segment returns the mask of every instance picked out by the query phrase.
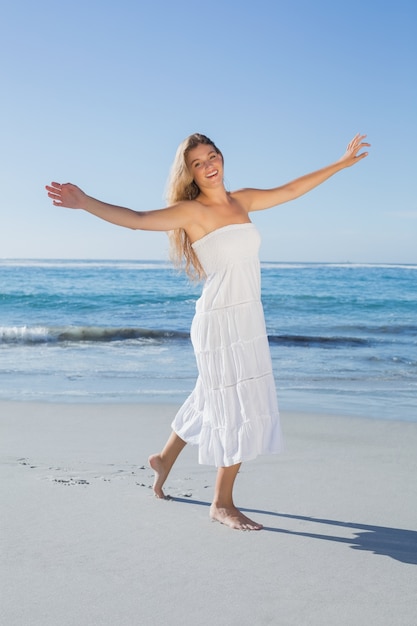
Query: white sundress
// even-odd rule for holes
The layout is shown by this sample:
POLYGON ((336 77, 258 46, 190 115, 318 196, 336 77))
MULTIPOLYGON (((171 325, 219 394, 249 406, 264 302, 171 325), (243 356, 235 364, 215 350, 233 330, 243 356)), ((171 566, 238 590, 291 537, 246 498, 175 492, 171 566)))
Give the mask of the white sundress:
POLYGON ((260 294, 260 268, 259 257, 260 235, 252 222, 225 226, 215 230, 194 243, 193 248, 207 276, 201 296, 196 303, 196 310, 191 329, 191 338, 196 358, 199 375, 194 390, 177 413, 172 423, 173 430, 185 442, 199 445, 199 463, 224 467, 253 459, 260 454, 280 452, 281 446, 281 433, 276 392, 260 294))

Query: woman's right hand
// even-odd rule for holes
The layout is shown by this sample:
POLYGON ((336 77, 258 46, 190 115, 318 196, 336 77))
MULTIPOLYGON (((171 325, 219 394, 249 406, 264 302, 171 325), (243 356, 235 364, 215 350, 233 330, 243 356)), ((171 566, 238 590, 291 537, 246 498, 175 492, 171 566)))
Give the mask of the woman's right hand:
POLYGON ((79 187, 70 183, 62 184, 55 182, 51 182, 51 185, 45 187, 48 193, 48 197, 52 199, 54 205, 67 208, 81 209, 85 207, 87 196, 79 187))

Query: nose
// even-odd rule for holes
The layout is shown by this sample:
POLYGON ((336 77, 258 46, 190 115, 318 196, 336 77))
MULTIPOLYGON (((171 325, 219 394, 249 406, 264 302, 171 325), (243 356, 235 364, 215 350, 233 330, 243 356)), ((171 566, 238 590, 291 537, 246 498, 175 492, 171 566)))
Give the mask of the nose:
POLYGON ((217 164, 212 161, 214 160, 210 159, 206 159, 208 160, 204 161, 204 168, 205 170, 210 169, 215 169, 217 168, 217 164))

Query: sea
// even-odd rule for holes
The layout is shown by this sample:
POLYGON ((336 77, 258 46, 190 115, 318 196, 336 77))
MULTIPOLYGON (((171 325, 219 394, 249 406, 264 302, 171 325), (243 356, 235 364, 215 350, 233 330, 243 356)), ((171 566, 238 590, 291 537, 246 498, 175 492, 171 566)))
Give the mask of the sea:
MULTIPOLYGON (((188 333, 202 285, 190 281, 165 261, 37 260, 0 260, 0 400, 82 403, 182 403, 193 388, 198 373, 188 333)), ((282 411, 301 411, 393 420, 417 421, 417 265, 326 263, 272 263, 262 263, 262 296, 279 404, 282 411)))

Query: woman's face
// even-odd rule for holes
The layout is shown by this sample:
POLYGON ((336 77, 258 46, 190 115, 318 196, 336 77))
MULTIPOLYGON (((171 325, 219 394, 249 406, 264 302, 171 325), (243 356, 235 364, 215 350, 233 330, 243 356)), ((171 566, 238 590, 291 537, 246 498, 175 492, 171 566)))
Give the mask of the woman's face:
POLYGON ((212 145, 201 144, 190 150, 186 158, 186 163, 189 171, 194 181, 201 191, 205 188, 213 188, 223 183, 223 159, 221 154, 216 151, 212 145))

